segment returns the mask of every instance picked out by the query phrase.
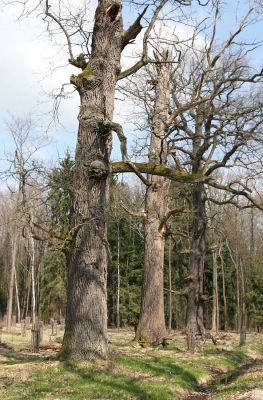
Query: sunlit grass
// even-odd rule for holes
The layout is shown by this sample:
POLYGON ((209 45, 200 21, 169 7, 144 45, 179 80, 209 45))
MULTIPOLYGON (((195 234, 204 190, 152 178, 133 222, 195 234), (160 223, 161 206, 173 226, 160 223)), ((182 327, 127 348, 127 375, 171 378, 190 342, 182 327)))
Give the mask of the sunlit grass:
MULTIPOLYGON (((2 353, 1 358, 2 367, 0 371, 0 397, 5 400, 36 399, 73 399, 77 400, 108 399, 124 400, 128 399, 149 400, 170 400, 180 398, 182 394, 195 390, 197 386, 206 382, 211 382, 215 373, 234 370, 236 366, 246 361, 251 351, 259 353, 262 349, 262 336, 252 336, 248 338, 248 344, 242 348, 238 347, 238 336, 233 334, 225 346, 214 346, 210 342, 203 345, 198 352, 193 355, 185 352, 185 340, 183 335, 175 335, 171 343, 167 348, 143 349, 132 342, 133 331, 110 331, 111 347, 112 351, 108 360, 104 361, 98 361, 66 363, 57 361, 55 352, 48 354, 44 352, 36 355, 25 352, 17 351, 2 353)), ((26 349, 30 343, 30 337, 24 338, 16 336, 16 341, 9 343, 16 349, 20 350, 22 344, 26 349)), ((50 337, 46 333, 45 338, 47 344, 50 337)), ((4 335, 5 340, 9 339, 9 335, 4 335)), ((245 385, 241 380, 238 385, 245 385)), ((230 385, 228 390, 235 390, 230 385)))

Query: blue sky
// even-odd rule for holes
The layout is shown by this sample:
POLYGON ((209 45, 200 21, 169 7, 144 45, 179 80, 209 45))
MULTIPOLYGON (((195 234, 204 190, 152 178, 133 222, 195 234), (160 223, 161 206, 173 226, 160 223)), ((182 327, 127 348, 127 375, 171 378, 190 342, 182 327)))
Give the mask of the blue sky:
MULTIPOLYGON (((66 56, 51 44, 41 20, 32 15, 29 19, 16 20, 18 10, 13 7, 5 10, 0 14, 0 33, 2 40, 0 46, 0 68, 1 84, 0 107, 0 136, 2 140, 2 145, 0 151, 0 159, 5 158, 5 153, 12 151, 11 141, 6 131, 5 122, 10 118, 10 114, 21 117, 25 115, 32 114, 40 127, 45 130, 51 118, 48 113, 52 108, 52 102, 48 93, 69 81, 69 77, 74 72, 74 67, 69 66, 52 71, 56 65, 65 65, 66 56)), ((73 94, 71 98, 63 102, 60 109, 60 115, 61 125, 53 126, 48 132, 51 139, 51 144, 41 150, 38 155, 39 159, 47 160, 51 159, 56 160, 58 156, 62 157, 67 147, 74 153, 76 140, 77 128, 78 100, 77 94, 73 94)), ((219 36, 225 37, 228 32, 233 30, 236 17, 236 4, 238 4, 238 14, 242 15, 248 4, 247 0, 237 1, 226 0, 220 26, 219 36)), ((263 40, 263 26, 262 21, 246 30, 244 37, 251 39, 263 40)), ((116 119, 124 124, 124 117, 133 106, 120 103, 117 106, 116 119)), ((137 11, 133 12, 130 7, 124 6, 124 20, 126 27, 136 15, 137 11)), ((262 48, 256 52, 253 60, 256 65, 262 65, 262 48)), ((114 139, 113 159, 119 158, 118 142, 114 139)), ((201 7, 193 7, 192 11, 197 13, 200 17, 205 14, 205 9, 201 7)))

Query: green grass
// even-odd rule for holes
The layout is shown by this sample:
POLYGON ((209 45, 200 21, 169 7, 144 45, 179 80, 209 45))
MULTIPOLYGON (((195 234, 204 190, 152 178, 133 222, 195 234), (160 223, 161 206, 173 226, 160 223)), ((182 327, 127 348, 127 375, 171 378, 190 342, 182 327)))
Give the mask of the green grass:
MULTIPOLYGON (((105 399, 120 400, 170 400, 180 398, 182 393, 191 392, 204 382, 211 382, 215 373, 234 370, 236 366, 246 361, 250 356, 251 351, 257 354, 263 351, 262 336, 249 338, 247 345, 242 349, 236 346, 238 339, 235 335, 226 346, 216 347, 207 342, 197 354, 191 355, 184 351, 184 337, 179 335, 175 336, 173 341, 167 349, 142 349, 131 344, 131 333, 127 332, 111 332, 112 352, 107 361, 92 361, 84 363, 79 362, 72 363, 60 362, 56 360, 56 353, 35 355, 19 351, 21 343, 16 342, 17 349, 11 351, 1 349, 0 368, 0 398, 7 400, 51 399, 56 400, 68 399, 81 400, 105 399)), ((234 389, 229 386, 228 390, 234 389)))

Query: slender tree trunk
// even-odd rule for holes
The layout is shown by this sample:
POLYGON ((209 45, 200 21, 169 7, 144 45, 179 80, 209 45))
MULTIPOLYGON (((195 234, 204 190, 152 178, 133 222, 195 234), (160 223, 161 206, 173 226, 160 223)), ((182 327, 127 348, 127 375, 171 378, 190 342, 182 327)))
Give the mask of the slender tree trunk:
POLYGON ((251 220, 250 231, 250 269, 252 269, 254 265, 255 253, 255 237, 254 230, 255 232, 254 225, 254 210, 255 209, 251 208, 251 217, 250 222, 251 220))
POLYGON ((17 315, 17 322, 20 323, 21 317, 21 310, 20 305, 19 294, 17 278, 16 267, 15 269, 15 282, 16 298, 17 315))
POLYGON ((241 327, 241 317, 242 309, 241 311, 242 303, 240 288, 240 284, 241 280, 240 275, 241 271, 240 270, 240 255, 239 236, 240 232, 238 230, 238 225, 239 227, 238 220, 238 212, 239 211, 235 210, 235 229, 236 233, 235 242, 235 253, 233 256, 229 247, 232 260, 235 266, 236 270, 236 303, 237 301, 236 308, 236 330, 239 334, 240 333, 241 327))
POLYGON ((8 292, 7 313, 7 332, 11 332, 12 321, 13 301, 14 288, 15 274, 16 259, 17 251, 17 233, 15 232, 12 239, 12 258, 10 275, 9 288, 8 292))
POLYGON ((205 249, 205 240, 206 220, 205 209, 204 188, 203 184, 196 184, 193 189, 192 198, 194 214, 193 216, 192 235, 192 240, 190 250, 189 273, 189 289, 187 301, 186 333, 187 335, 187 346, 190 351, 194 353, 195 347, 196 335, 200 334, 204 337, 205 331, 203 320, 203 282, 205 249))
POLYGON ((169 284, 169 317, 168 328, 170 332, 172 328, 172 280, 171 261, 171 256, 172 244, 171 237, 169 238, 168 257, 168 266, 169 284))
POLYGON ((240 268, 238 260, 237 260, 235 264, 236 270, 236 295, 237 299, 236 310, 236 331, 239 332, 240 332, 241 326, 241 308, 240 283, 240 268))
MULTIPOLYGON (((228 247, 229 254, 234 265, 236 270, 236 315, 235 313, 236 330, 239 334, 240 330, 240 326, 241 320, 240 314, 241 316, 240 307, 240 303, 241 305, 240 298, 240 267, 239 262, 240 264, 239 255, 238 244, 237 240, 238 236, 238 232, 236 232, 235 254, 235 257, 232 252, 232 251, 228 242, 226 240, 227 249, 228 247)), ((237 227, 237 217, 236 220, 236 224, 235 224, 237 227)))
POLYGON ((213 266, 213 299, 212 318, 212 330, 217 332, 219 329, 219 308, 218 289, 218 274, 217 255, 217 250, 213 248, 212 252, 213 266))
POLYGON ((118 73, 120 69, 120 59, 122 47, 122 33, 121 0, 100 0, 96 9, 92 42, 91 56, 87 67, 77 76, 71 78, 80 95, 80 104, 78 139, 76 151, 71 224, 72 236, 71 248, 68 254, 68 284, 66 320, 65 332, 61 356, 68 358, 78 358, 87 359, 107 356, 107 315, 106 292, 107 267, 109 255, 107 238, 106 219, 108 203, 109 183, 109 160, 112 140, 110 124, 113 116, 115 86, 118 73))
POLYGON ((31 235, 30 237, 30 242, 31 252, 30 250, 31 256, 31 291, 32 297, 31 308, 32 322, 32 326, 34 330, 36 327, 36 293, 35 274, 35 244, 34 239, 31 235))
MULTIPOLYGON (((146 197, 145 239, 145 253, 140 316, 135 339, 147 345, 153 345, 159 343, 166 334, 164 311, 163 277, 164 261, 165 228, 160 229, 160 223, 166 212, 167 206, 167 192, 165 178, 152 176, 152 185, 147 188, 146 197)), ((156 164, 162 164, 166 163, 167 153, 167 148, 165 138, 167 124, 169 93, 169 83, 170 69, 168 64, 161 64, 158 70, 157 83, 155 89, 155 103, 154 112, 152 118, 152 132, 149 153, 149 161, 156 164)))
POLYGON ((117 327, 119 330, 120 326, 120 233, 119 220, 117 223, 117 296, 116 313, 116 317, 117 327))
POLYGON ((241 292, 241 309, 240 328, 240 346, 244 345, 246 342, 247 321, 246 304, 246 295, 245 280, 245 276, 243 263, 241 260, 240 264, 240 268, 241 292))
POLYGON ((31 270, 28 274, 27 285, 27 294, 25 306, 25 313, 24 318, 28 316, 29 304, 30 297, 31 291, 31 270))
POLYGON ((224 330, 227 331, 229 326, 228 310, 227 303, 226 291, 225 278, 224 260, 222 254, 221 255, 222 247, 223 246, 220 246, 219 251, 219 255, 221 264, 222 278, 222 291, 224 310, 224 330))

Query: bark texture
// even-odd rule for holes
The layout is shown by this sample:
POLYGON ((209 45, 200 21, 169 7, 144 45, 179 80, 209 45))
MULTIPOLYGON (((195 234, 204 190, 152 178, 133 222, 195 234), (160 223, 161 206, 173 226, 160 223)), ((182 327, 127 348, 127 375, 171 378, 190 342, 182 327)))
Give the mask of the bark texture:
MULTIPOLYGON (((205 207, 206 203, 205 188, 203 183, 199 183, 192 186, 192 201, 193 215, 190 250, 189 265, 189 288, 187 302, 186 329, 187 343, 188 350, 194 352, 195 349, 196 335, 204 336, 205 332, 203 320, 203 303, 204 299, 203 290, 204 262, 206 250, 205 238, 206 228, 206 212, 205 207)), ((195 121, 195 132, 193 137, 192 160, 192 174, 200 173, 203 169, 202 160, 203 153, 207 145, 203 141, 204 134, 203 130, 205 127, 205 134, 210 136, 209 125, 204 120, 204 116, 202 108, 196 110, 195 121)))
MULTIPOLYGON (((160 343, 166 334, 164 311, 163 277, 164 259, 165 231, 165 226, 160 230, 160 222, 166 213, 167 205, 167 183, 164 177, 156 176, 152 176, 151 185, 147 190, 146 197, 145 239, 145 253, 142 294, 140 316, 135 338, 144 345, 154 345, 160 343)), ((169 65, 163 63, 158 69, 158 75, 156 87, 155 105, 152 120, 152 130, 149 154, 149 162, 155 164, 165 164, 167 156, 167 147, 165 139, 167 124, 169 93, 169 65)))
POLYGON ((194 353, 195 347, 196 335, 200 334, 200 335, 204 336, 205 332, 203 321, 203 278, 204 272, 205 242, 206 219, 205 210, 204 187, 202 183, 194 186, 192 194, 192 199, 194 212, 192 230, 192 239, 190 251, 189 272, 189 289, 187 303, 187 319, 186 323, 187 343, 188 350, 194 353))
POLYGON ((79 125, 74 182, 74 188, 71 223, 72 241, 71 247, 68 253, 68 299, 66 315, 66 324, 62 352, 63 357, 88 359, 96 357, 107 357, 107 321, 106 290, 107 268, 109 253, 107 240, 106 219, 108 203, 109 177, 109 160, 111 148, 111 129, 109 125, 113 118, 114 96, 117 75, 120 70, 120 60, 123 32, 120 0, 100 0, 95 15, 91 55, 89 62, 78 76, 71 76, 71 81, 76 87, 80 95, 81 103, 79 117, 79 125))

